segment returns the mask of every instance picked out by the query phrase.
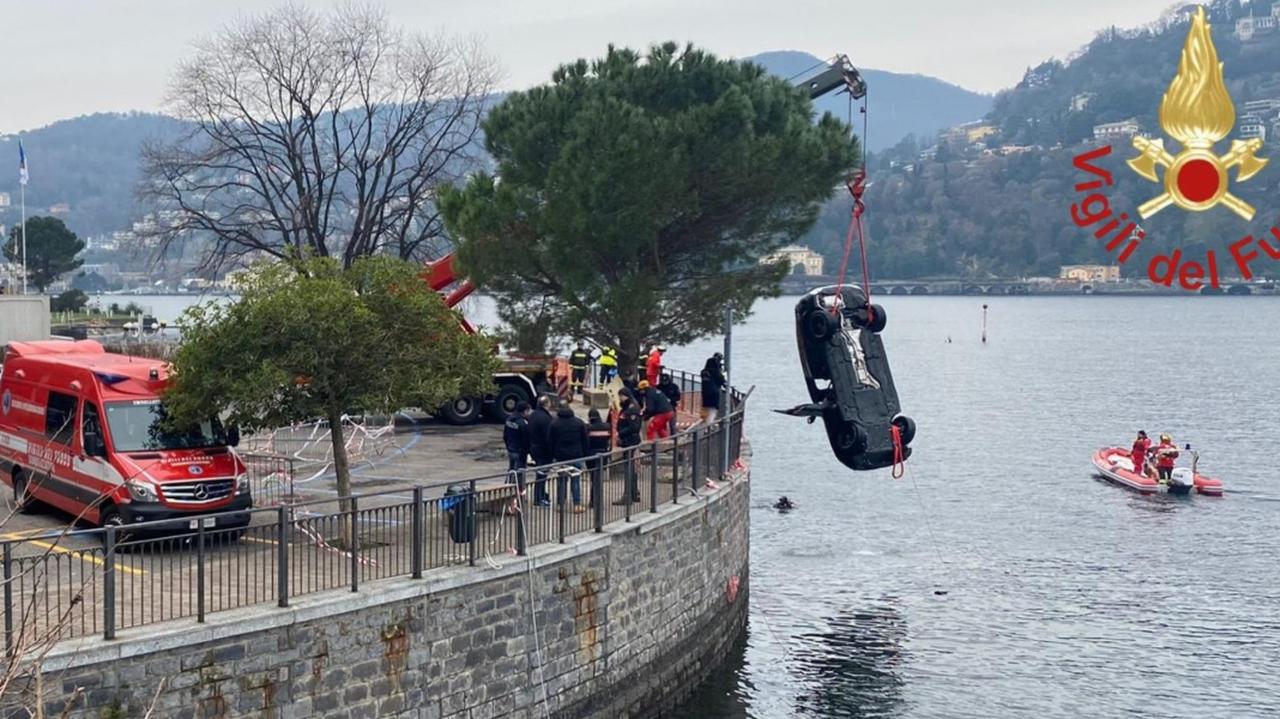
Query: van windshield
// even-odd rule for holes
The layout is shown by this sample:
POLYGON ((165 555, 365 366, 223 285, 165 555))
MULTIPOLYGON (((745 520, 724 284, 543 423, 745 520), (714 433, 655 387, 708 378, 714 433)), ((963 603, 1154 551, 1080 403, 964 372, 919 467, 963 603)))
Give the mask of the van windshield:
POLYGON ((136 401, 106 403, 106 418, 115 451, 124 452, 151 450, 188 449, 226 445, 224 428, 216 418, 192 425, 181 431, 171 431, 163 425, 167 415, 160 400, 139 400, 136 401))

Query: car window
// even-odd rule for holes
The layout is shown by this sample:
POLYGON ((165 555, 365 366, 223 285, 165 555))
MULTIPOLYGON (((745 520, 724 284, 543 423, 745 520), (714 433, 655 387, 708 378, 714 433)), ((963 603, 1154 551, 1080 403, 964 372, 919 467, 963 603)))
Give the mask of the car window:
POLYGON ((77 397, 70 395, 50 391, 47 402, 45 435, 51 440, 67 446, 71 446, 76 426, 76 413, 77 397))

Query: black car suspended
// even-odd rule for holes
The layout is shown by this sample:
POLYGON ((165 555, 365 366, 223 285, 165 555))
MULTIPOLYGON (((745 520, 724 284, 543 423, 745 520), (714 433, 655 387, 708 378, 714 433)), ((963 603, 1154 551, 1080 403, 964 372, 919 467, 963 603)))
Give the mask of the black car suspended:
POLYGON ((856 285, 847 284, 813 289, 796 304, 796 329, 801 361, 811 401, 780 413, 805 417, 811 422, 822 419, 833 451, 842 463, 855 470, 870 470, 898 465, 909 456, 916 429, 914 421, 902 414, 898 397, 879 332, 886 326, 887 316, 881 305, 869 305, 865 293, 856 285))

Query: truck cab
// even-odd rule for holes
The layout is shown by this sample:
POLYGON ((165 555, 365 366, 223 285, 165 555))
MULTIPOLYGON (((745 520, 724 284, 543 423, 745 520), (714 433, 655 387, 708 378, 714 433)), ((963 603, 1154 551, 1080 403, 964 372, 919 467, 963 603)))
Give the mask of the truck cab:
POLYGON ((177 430, 167 426, 162 394, 168 380, 169 366, 163 361, 108 353, 95 341, 10 342, 0 373, 0 478, 11 486, 20 512, 38 500, 93 524, 124 527, 141 521, 172 520, 172 530, 195 528, 195 515, 218 514, 203 520, 205 527, 234 529, 248 525, 252 499, 245 466, 233 449, 239 434, 214 418, 177 430))

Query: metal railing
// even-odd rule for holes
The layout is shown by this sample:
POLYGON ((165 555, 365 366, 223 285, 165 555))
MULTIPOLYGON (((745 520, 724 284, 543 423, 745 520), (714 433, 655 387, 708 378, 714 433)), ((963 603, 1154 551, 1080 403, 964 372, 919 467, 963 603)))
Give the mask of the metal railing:
MULTIPOLYGON (((687 502, 708 478, 720 478, 741 453, 744 396, 731 392, 732 411, 715 424, 695 424, 670 438, 569 462, 530 467, 519 477, 506 473, 311 502, 292 503, 290 458, 246 453, 258 507, 246 512, 247 526, 220 526, 229 515, 211 515, 70 532, 51 539, 23 538, 0 542, 4 643, 8 657, 29 655, 34 645, 97 634, 111 640, 119 631, 186 617, 203 622, 209 613, 255 605, 288 606, 293 597, 344 588, 356 591, 366 582, 393 577, 421 577, 430 570, 456 565, 477 565, 499 555, 525 555, 532 546, 555 543, 657 510, 661 504, 687 502), (527 489, 523 498, 516 492, 517 483, 527 489)), ((682 411, 697 412, 701 400, 696 380, 680 372, 682 411)))

